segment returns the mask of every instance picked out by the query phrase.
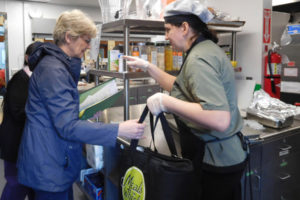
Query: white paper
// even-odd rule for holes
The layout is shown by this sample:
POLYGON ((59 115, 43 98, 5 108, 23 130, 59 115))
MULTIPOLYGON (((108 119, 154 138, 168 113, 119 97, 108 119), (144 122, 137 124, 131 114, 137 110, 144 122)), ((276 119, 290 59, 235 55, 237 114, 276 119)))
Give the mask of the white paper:
POLYGON ((100 89, 94 94, 93 95, 89 95, 80 105, 80 109, 79 110, 81 111, 85 109, 90 106, 102 101, 103 100, 117 93, 118 91, 117 85, 115 80, 111 80, 113 81, 110 81, 100 89))

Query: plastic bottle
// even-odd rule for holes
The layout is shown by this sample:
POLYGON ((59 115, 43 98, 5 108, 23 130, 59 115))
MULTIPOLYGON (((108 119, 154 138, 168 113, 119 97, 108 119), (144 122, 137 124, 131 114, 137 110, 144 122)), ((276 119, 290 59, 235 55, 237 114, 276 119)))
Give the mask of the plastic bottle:
MULTIPOLYGON (((139 55, 139 48, 135 43, 132 47, 132 49, 131 56, 138 57, 139 57, 140 53, 139 55)), ((128 69, 129 72, 132 72, 139 71, 130 67, 128 69)))
POLYGON ((179 69, 178 64, 178 52, 174 47, 172 52, 173 58, 173 70, 178 70, 179 69))
POLYGON ((148 60, 147 56, 147 52, 146 45, 144 42, 140 42, 137 44, 139 48, 139 57, 145 60, 148 60))
POLYGON ((165 71, 172 71, 173 69, 173 60, 172 47, 169 42, 166 42, 165 45, 165 71))
POLYGON ((131 55, 135 57, 139 57, 140 53, 139 52, 139 47, 135 45, 136 46, 133 46, 132 50, 131 55))
POLYGON ((156 65, 157 65, 157 50, 154 43, 152 42, 148 42, 146 43, 147 53, 148 61, 153 64, 156 65))
POLYGON ((182 51, 178 51, 178 53, 177 56, 178 54, 177 60, 178 64, 177 62, 178 69, 179 71, 183 63, 183 52, 182 51))
POLYGON ((165 54, 164 56, 165 52, 165 46, 164 42, 158 42, 156 43, 157 51, 157 67, 158 67, 163 70, 165 70, 165 54))

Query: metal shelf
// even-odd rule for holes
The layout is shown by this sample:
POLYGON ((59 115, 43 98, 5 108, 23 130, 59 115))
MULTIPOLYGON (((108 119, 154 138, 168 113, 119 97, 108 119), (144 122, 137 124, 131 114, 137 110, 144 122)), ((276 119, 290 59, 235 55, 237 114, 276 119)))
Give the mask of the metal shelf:
MULTIPOLYGON (((152 77, 147 73, 149 72, 113 72, 105 70, 97 70, 93 69, 88 72, 91 74, 97 76, 107 76, 115 78, 124 79, 135 79, 144 78, 148 78, 152 77)), ((172 75, 177 75, 178 73, 178 71, 165 71, 168 73, 172 75)))
POLYGON ((243 27, 238 27, 224 26, 209 24, 208 27, 209 29, 217 31, 219 33, 237 32, 241 32, 243 27))
POLYGON ((164 35, 164 21, 158 20, 151 20, 131 19, 123 19, 121 20, 113 21, 105 24, 104 23, 102 27, 103 33, 124 33, 124 27, 128 27, 130 29, 130 33, 133 34, 139 34, 158 35, 164 35))
MULTIPOLYGON (((129 56, 129 42, 130 34, 153 35, 165 35, 164 20, 153 20, 131 19, 122 19, 103 24, 102 27, 102 33, 123 34, 124 38, 124 54, 129 56)), ((114 77, 116 78, 120 78, 124 80, 124 116, 124 120, 129 120, 129 98, 128 94, 129 88, 129 79, 149 77, 149 74, 144 72, 133 73, 129 72, 117 73, 119 72, 111 72, 100 70, 91 70, 90 73, 99 76, 101 75, 114 77)), ((235 22, 233 23, 227 22, 221 25, 219 20, 218 23, 213 23, 208 25, 210 29, 214 30, 220 33, 228 32, 232 33, 232 60, 236 60, 236 33, 242 30, 242 26, 243 26, 245 22, 235 22)), ((129 71, 128 70, 125 66, 125 71, 129 71)))
MULTIPOLYGON (((120 20, 114 21, 104 24, 103 23, 102 30, 103 28, 103 33, 124 33, 124 27, 129 27, 130 29, 130 33, 133 34, 139 34, 160 35, 165 35, 164 22, 163 20, 153 20, 131 19, 122 19, 120 20)), ((245 22, 222 22, 218 21, 218 23, 209 23, 208 26, 209 28, 218 32, 238 32, 242 31, 242 28, 245 22)))
POLYGON ((146 72, 113 72, 105 70, 90 70, 89 73, 93 75, 100 76, 107 76, 115 78, 126 79, 144 78, 150 77, 150 75, 146 72))

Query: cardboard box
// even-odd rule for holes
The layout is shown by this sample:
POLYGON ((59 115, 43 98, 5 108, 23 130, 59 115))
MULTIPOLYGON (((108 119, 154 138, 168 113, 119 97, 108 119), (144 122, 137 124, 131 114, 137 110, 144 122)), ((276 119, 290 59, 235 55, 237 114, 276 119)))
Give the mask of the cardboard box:
POLYGON ((0 16, 0 26, 3 26, 4 24, 4 17, 2 16, 0 16))
POLYGON ((118 71, 119 65, 119 57, 120 51, 118 50, 110 50, 108 53, 109 57, 108 55, 108 61, 109 71, 118 71))
POLYGON ((102 173, 96 173, 92 174, 89 174, 84 176, 84 187, 86 191, 92 198, 92 199, 97 200, 103 200, 104 198, 103 187, 104 189, 104 177, 102 173))

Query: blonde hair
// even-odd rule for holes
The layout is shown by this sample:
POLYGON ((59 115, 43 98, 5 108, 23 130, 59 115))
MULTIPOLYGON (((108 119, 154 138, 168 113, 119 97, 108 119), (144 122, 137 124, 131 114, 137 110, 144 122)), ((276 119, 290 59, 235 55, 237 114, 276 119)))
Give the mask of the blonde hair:
POLYGON ((92 38, 96 37, 97 31, 97 29, 95 23, 86 15, 81 11, 76 9, 75 10, 63 12, 57 20, 54 30, 53 34, 53 38, 56 45, 60 45, 65 44, 65 35, 68 31, 70 35, 75 38, 83 35, 87 35, 92 38))

